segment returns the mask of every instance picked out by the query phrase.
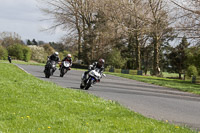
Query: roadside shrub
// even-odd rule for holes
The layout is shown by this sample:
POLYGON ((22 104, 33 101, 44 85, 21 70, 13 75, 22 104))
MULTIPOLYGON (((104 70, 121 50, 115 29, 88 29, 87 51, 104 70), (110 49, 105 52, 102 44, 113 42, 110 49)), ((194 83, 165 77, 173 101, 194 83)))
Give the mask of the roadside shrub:
POLYGON ((198 74, 197 68, 193 65, 189 66, 186 73, 187 73, 187 76, 191 77, 193 74, 193 76, 197 76, 198 74))
POLYGON ((27 62, 30 61, 31 57, 31 51, 29 47, 25 46, 23 48, 24 59, 23 60, 27 62))
POLYGON ((7 49, 2 46, 0 46, 0 60, 7 60, 8 54, 7 50, 5 50, 7 49))
POLYGON ((45 63, 47 59, 48 54, 46 53, 43 47, 38 46, 34 45, 29 45, 31 46, 27 46, 31 49, 31 54, 32 52, 31 56, 31 60, 33 60, 41 63, 45 63))
POLYGON ((55 49, 54 48, 49 45, 51 44, 45 44, 41 46, 43 47, 45 51, 49 56, 55 52, 55 49))
POLYGON ((123 59, 119 50, 115 49, 114 49, 108 54, 107 63, 108 64, 115 68, 122 68, 124 65, 126 61, 126 60, 123 59))
POLYGON ((20 44, 15 44, 8 47, 8 53, 9 55, 14 57, 19 60, 23 60, 24 59, 23 46, 20 44))

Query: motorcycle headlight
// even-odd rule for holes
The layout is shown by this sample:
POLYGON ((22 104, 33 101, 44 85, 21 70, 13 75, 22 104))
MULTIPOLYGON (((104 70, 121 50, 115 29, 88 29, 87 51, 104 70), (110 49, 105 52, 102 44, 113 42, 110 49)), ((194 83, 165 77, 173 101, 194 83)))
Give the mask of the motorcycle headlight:
POLYGON ((57 65, 52 65, 54 67, 57 65))

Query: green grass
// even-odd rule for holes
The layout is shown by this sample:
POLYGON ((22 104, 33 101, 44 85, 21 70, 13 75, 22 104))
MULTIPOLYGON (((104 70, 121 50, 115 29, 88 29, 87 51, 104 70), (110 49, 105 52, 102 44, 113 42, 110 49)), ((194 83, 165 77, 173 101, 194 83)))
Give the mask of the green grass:
MULTIPOLYGON (((179 76, 179 74, 178 73, 174 73, 162 72, 164 78, 165 77, 174 77, 178 78, 179 76)), ((183 76, 183 75, 182 74, 182 76, 183 76)))
MULTIPOLYGON (((16 64, 20 64, 31 65, 37 65, 44 66, 45 64, 44 63, 40 63, 33 61, 26 62, 24 61, 16 60, 12 60, 12 63, 16 64)), ((0 60, 0 63, 10 63, 6 60, 0 60)))
POLYGON ((105 73, 113 75, 126 78, 135 80, 144 82, 153 84, 166 87, 177 89, 183 91, 192 93, 196 94, 200 94, 200 86, 199 84, 195 84, 191 83, 191 80, 187 80, 183 81, 185 80, 173 79, 163 78, 152 76, 145 76, 133 75, 127 74, 115 73, 107 72, 105 73))
POLYGON ((16 133, 41 132, 56 132, 62 133, 66 132, 75 133, 91 133, 89 132, 103 133, 110 132, 108 133, 125 132, 123 133, 132 132, 138 133, 143 132, 148 133, 153 132, 162 133, 160 132, 170 133, 168 132, 186 133, 193 132, 193 131, 184 127, 181 127, 164 122, 146 118, 123 107, 117 103, 109 100, 104 100, 79 90, 67 89, 60 87, 53 83, 40 80, 31 75, 27 74, 12 64, 0 63, 0 132, 16 133))

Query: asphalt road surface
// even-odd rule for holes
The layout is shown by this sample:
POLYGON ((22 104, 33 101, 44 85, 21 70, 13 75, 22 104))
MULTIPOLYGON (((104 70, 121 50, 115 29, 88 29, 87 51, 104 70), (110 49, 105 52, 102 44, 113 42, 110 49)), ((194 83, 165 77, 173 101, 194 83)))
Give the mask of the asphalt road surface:
MULTIPOLYGON (((118 102, 122 105, 126 107, 147 117, 153 118, 159 120, 163 120, 163 121, 167 120, 172 123, 178 124, 183 126, 185 125, 193 129, 200 129, 200 96, 195 95, 168 88, 158 86, 136 81, 115 76, 107 75, 107 77, 102 78, 101 82, 96 84, 91 88, 87 91, 90 93, 105 99, 113 100, 118 102)), ((54 82, 59 85, 65 88, 79 89, 81 80, 81 76, 84 71, 79 71, 73 70, 69 71, 63 78, 59 77, 59 71, 57 70, 48 80, 45 76, 43 72, 44 68, 43 66, 21 65, 17 65, 22 68, 29 73, 40 79, 54 82)))

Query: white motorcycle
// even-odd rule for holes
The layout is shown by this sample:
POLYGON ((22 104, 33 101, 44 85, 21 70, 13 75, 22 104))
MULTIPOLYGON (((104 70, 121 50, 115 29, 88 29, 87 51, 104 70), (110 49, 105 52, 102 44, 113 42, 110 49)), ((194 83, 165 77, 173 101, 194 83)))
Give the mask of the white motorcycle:
POLYGON ((107 77, 105 76, 107 75, 103 74, 100 73, 98 68, 97 68, 93 70, 91 70, 88 74, 87 76, 86 74, 86 78, 83 78, 84 76, 84 72, 82 76, 82 77, 81 85, 80 83, 80 88, 83 89, 88 90, 91 86, 92 85, 98 82, 100 82, 100 78, 101 80, 102 76, 107 77))
POLYGON ((64 61, 61 63, 60 72, 60 77, 63 77, 67 72, 68 71, 70 70, 71 65, 68 61, 64 61))

